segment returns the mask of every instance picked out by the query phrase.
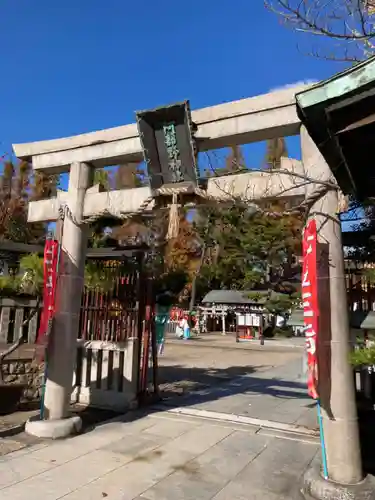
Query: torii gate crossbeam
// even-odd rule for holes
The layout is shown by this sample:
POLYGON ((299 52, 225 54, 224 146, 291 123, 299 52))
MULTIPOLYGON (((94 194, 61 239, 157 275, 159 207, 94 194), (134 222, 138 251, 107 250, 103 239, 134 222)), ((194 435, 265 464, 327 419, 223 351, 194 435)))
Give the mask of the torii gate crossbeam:
MULTIPOLYGON (((192 111, 192 119, 198 128, 195 136, 197 140, 199 152, 239 144, 243 144, 261 141, 277 137, 284 137, 299 134, 300 121, 296 113, 295 94, 308 88, 305 84, 259 96, 192 111)), ((136 123, 89 133, 66 138, 23 144, 14 144, 13 148, 17 157, 23 159, 32 159, 34 169, 54 173, 68 172, 72 163, 77 162, 87 162, 96 167, 100 167, 144 159, 136 123)))

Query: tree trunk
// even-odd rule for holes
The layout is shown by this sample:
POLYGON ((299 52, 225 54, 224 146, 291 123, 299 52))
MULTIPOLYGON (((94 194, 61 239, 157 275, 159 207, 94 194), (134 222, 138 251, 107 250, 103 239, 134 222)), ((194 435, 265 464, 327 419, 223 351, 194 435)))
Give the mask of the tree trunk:
POLYGON ((198 274, 199 274, 204 261, 206 250, 206 248, 204 244, 202 247, 202 251, 199 263, 198 268, 195 273, 192 284, 191 295, 189 307, 189 312, 191 313, 195 305, 196 293, 196 282, 198 274))

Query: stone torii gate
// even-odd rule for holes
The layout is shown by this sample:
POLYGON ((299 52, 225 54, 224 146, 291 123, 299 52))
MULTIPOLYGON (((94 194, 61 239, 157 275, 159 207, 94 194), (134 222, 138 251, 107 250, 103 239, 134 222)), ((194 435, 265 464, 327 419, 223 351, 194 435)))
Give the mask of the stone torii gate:
MULTIPOLYGON (((46 415, 52 427, 66 418, 71 392, 79 319, 88 224, 84 223, 85 219, 105 213, 117 215, 132 214, 153 209, 153 190, 149 187, 100 193, 98 187, 92 185, 94 168, 142 160, 142 147, 136 124, 119 127, 61 139, 25 144, 16 144, 12 147, 17 157, 31 161, 34 170, 49 173, 70 172, 68 192, 59 192, 56 198, 29 203, 29 221, 56 221, 62 206, 67 205, 72 216, 64 219, 62 251, 66 258, 60 273, 60 286, 65 292, 55 319, 52 348, 49 359, 45 398, 46 415)), ((333 183, 331 171, 297 116, 294 94, 306 90, 307 86, 298 86, 263 95, 193 111, 192 119, 197 128, 195 135, 199 151, 301 134, 302 162, 284 158, 280 173, 250 172, 208 179, 207 195, 222 202, 235 196, 249 203, 267 197, 303 198, 312 194, 320 184, 333 183)), ((345 284, 342 278, 344 271, 340 223, 338 219, 338 191, 330 189, 316 200, 309 212, 317 218, 319 239, 329 246, 330 276, 329 284, 331 307, 330 320, 331 341, 333 346, 347 344, 349 337, 345 284)), ((326 431, 328 467, 345 462, 351 463, 352 457, 347 442, 358 447, 358 436, 353 426, 354 390, 351 384, 351 375, 344 349, 332 349, 330 391, 330 414, 323 414, 326 431), (345 439, 340 440, 336 428, 345 439), (337 410, 340 419, 333 418, 337 410)))

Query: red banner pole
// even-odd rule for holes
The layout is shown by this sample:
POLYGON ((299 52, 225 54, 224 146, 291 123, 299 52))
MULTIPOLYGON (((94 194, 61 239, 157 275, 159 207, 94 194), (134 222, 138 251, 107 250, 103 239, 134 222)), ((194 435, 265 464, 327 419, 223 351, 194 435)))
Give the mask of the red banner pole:
POLYGON ((45 244, 44 255, 44 275, 43 298, 43 306, 37 338, 37 344, 46 347, 48 343, 48 326, 53 316, 54 312, 57 278, 58 256, 58 250, 59 244, 57 240, 47 239, 45 244))
POLYGON ((318 284, 317 245, 318 247, 316 220, 310 219, 305 228, 303 235, 303 266, 302 289, 302 296, 304 316, 308 370, 308 393, 317 403, 318 418, 320 433, 320 438, 322 457, 323 474, 325 479, 328 479, 328 473, 326 452, 321 410, 318 391, 318 375, 317 346, 319 339, 319 307, 318 284))
POLYGON ((41 398, 40 415, 40 419, 44 420, 44 405, 45 385, 47 377, 47 352, 52 325, 52 321, 55 310, 55 301, 58 272, 58 266, 60 255, 60 248, 58 240, 47 239, 45 244, 44 257, 44 276, 43 299, 43 306, 37 338, 37 354, 39 350, 38 358, 45 363, 41 398))
POLYGON ((318 302, 317 271, 317 237, 316 224, 315 220, 311 219, 305 228, 303 236, 303 264, 302 295, 307 354, 308 368, 308 393, 314 399, 318 399, 318 390, 317 386, 318 378, 317 353, 318 329, 318 315, 319 317, 318 302))

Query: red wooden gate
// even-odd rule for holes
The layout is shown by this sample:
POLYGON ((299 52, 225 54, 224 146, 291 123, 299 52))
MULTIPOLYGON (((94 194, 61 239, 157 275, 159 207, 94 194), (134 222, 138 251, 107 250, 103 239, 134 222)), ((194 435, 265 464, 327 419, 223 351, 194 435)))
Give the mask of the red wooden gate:
POLYGON ((152 287, 152 281, 143 270, 143 255, 139 255, 136 259, 128 260, 119 260, 91 259, 105 275, 106 282, 110 281, 114 284, 104 291, 98 288, 86 287, 82 297, 79 337, 83 340, 122 343, 131 337, 139 340, 138 374, 139 372, 138 387, 139 396, 143 399, 144 395, 151 390, 157 393, 157 364, 155 338, 153 324, 154 305, 152 287))

